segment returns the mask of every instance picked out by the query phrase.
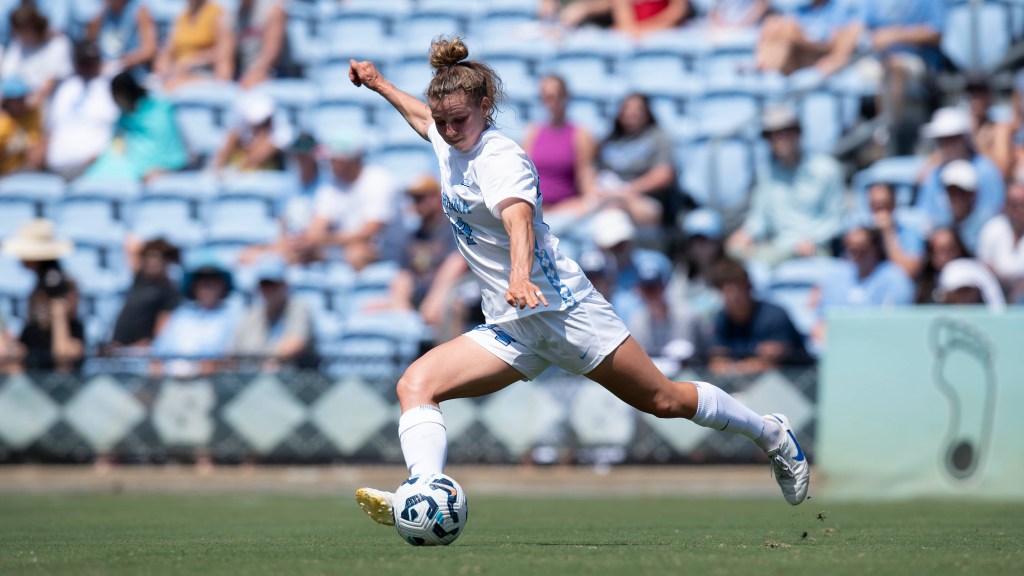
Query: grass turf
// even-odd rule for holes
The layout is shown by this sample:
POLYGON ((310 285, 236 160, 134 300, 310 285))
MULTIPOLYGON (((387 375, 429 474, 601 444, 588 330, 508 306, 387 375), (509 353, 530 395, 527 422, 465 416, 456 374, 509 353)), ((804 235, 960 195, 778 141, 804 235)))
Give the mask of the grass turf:
POLYGON ((794 509, 780 500, 719 500, 672 498, 472 499, 468 532, 448 548, 415 548, 404 543, 392 529, 370 523, 348 497, 166 496, 128 495, 0 496, 0 574, 88 575, 149 574, 455 574, 587 574, 703 574, 831 574, 1024 574, 1024 503, 923 502, 892 504, 831 504, 813 499, 794 509))

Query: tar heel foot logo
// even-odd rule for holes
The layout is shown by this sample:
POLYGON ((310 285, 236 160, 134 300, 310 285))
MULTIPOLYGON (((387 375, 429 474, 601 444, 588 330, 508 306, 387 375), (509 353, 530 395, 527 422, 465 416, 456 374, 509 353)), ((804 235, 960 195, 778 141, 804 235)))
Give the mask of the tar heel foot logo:
POLYGON ((993 427, 997 388, 993 346, 982 332, 969 323, 948 318, 939 318, 933 324, 930 331, 931 346, 933 353, 933 380, 940 393, 946 397, 949 405, 949 419, 939 456, 944 470, 954 479, 960 481, 969 479, 978 471, 990 444, 993 427))

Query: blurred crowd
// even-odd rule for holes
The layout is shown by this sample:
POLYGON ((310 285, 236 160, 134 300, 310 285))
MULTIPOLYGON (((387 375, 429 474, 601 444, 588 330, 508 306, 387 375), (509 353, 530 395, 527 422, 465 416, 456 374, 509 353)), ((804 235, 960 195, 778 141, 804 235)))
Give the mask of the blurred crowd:
MULTIPOLYGON (((533 66, 529 86, 506 76, 513 105, 532 109, 518 126, 498 126, 518 138, 539 171, 545 219, 650 354, 669 363, 702 362, 718 373, 747 373, 814 360, 827 346, 827 313, 844 308, 888 309, 919 304, 980 304, 997 311, 1024 301, 1024 78, 1011 63, 985 69, 954 62, 943 40, 950 17, 948 3, 930 0, 621 0, 442 2, 394 2, 411 11, 476 10, 508 11, 538 36, 523 36, 564 48, 629 45, 637 53, 618 73, 631 79, 626 89, 595 98, 581 59, 560 67, 533 66), (690 38, 723 47, 714 60, 685 78, 640 68, 640 51, 681 62, 690 38), (801 95, 838 95, 841 132, 826 146, 814 145, 821 130, 801 95), (696 75, 726 83, 728 90, 705 87, 695 112, 679 113, 696 75), (724 184, 739 179, 739 201, 722 196, 724 184), (598 100, 605 115, 586 114, 598 100), (840 78, 858 88, 841 91, 840 78), (737 142, 743 155, 725 153, 737 142)), ((379 152, 389 121, 296 122, 289 87, 306 81, 325 93, 348 81, 337 67, 311 65, 305 31, 316 14, 378 16, 384 4, 352 0, 111 0, 87 2, 0 0, 0 228, 4 258, 24 265, 0 269, 0 370, 79 370, 89 358, 142 358, 147 372, 186 375, 245 365, 266 369, 317 367, 321 357, 362 351, 345 339, 379 335, 412 342, 415 350, 452 338, 480 321, 479 296, 456 249, 440 187, 422 148, 401 141, 413 161, 385 162, 379 152), (229 106, 215 112, 220 131, 197 139, 195 104, 230 88, 229 106)), ((337 99, 362 111, 373 107, 347 93, 337 99)))

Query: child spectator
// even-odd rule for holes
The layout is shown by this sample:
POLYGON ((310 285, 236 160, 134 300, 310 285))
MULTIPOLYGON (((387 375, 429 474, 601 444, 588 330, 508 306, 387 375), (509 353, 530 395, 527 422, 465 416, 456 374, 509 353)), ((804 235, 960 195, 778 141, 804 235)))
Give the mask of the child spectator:
POLYGON ((206 80, 232 81, 234 74, 234 58, 235 40, 229 17, 221 6, 209 0, 188 0, 185 9, 175 22, 169 38, 159 54, 154 66, 154 72, 160 77, 165 89, 171 91, 187 83, 206 80))

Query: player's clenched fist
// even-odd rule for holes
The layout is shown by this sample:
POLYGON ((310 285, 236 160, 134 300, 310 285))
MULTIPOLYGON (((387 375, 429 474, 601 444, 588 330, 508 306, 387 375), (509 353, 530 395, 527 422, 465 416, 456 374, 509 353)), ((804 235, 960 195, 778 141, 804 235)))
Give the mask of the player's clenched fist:
POLYGON ((381 78, 379 73, 372 62, 366 61, 358 62, 354 59, 350 59, 350 63, 349 76, 352 83, 358 87, 364 85, 368 88, 375 91, 378 89, 381 78))

